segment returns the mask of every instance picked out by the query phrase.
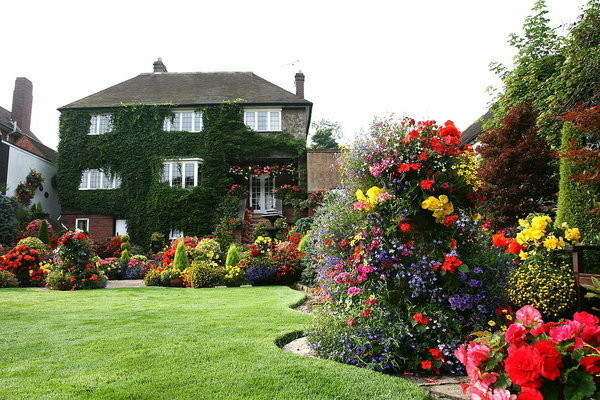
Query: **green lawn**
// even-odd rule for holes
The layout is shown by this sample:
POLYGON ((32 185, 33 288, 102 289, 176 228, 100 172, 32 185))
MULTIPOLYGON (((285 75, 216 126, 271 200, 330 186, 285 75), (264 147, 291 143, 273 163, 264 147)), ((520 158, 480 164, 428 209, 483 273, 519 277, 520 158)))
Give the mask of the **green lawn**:
POLYGON ((63 292, 34 289, 0 289, 0 399, 303 399, 426 399, 426 392, 404 380, 361 369, 324 360, 311 359, 285 352, 275 345, 276 338, 290 332, 306 329, 311 317, 288 307, 302 299, 303 295, 286 287, 271 287, 212 289, 140 288, 63 292))

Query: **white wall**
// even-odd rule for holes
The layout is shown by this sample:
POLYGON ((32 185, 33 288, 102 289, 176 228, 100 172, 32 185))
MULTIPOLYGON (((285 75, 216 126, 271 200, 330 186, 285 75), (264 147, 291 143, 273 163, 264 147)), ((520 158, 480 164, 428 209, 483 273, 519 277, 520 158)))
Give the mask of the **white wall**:
POLYGON ((56 174, 57 169, 55 165, 45 159, 33 154, 14 145, 9 144, 9 150, 7 180, 7 196, 14 196, 15 190, 19 183, 24 181, 32 168, 40 173, 44 179, 43 186, 43 191, 37 189, 31 204, 41 202, 43 208, 53 219, 57 219, 60 215, 60 207, 58 198, 58 194, 51 184, 52 177, 56 174), (49 195, 47 199, 44 195, 47 192, 49 195))

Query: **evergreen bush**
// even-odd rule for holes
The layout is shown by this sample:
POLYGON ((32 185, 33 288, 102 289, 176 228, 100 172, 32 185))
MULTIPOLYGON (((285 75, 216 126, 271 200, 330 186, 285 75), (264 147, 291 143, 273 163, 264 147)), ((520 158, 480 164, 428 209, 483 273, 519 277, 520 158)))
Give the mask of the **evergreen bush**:
POLYGON ((15 215, 15 209, 13 200, 7 196, 0 196, 0 245, 8 247, 12 246, 14 242, 15 238, 15 230, 17 225, 17 221, 15 215))
POLYGON ((40 227, 38 234, 38 239, 39 237, 40 241, 47 245, 50 243, 50 239, 48 230, 48 226, 47 222, 44 218, 41 222, 40 227))
POLYGON ((238 263, 240 259, 240 253, 238 248, 236 244, 232 243, 229 247, 226 257, 225 266, 228 266, 232 267, 237 266, 238 263))
POLYGON ((177 246, 173 263, 173 269, 180 271, 183 271, 189 266, 187 253, 186 251, 184 242, 180 241, 177 246))

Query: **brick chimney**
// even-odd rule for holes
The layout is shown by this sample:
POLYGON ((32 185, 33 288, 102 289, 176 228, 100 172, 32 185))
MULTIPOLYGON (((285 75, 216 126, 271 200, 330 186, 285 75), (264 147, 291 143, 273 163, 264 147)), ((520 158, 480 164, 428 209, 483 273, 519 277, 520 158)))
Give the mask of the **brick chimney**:
POLYGON ((305 75, 301 72, 303 71, 299 71, 299 72, 295 74, 295 79, 296 95, 303 99, 304 99, 304 87, 305 75))
POLYGON ((167 69, 161 58, 160 57, 153 63, 153 67, 154 73, 158 73, 167 72, 167 69))
POLYGON ((33 86, 31 81, 24 77, 18 77, 15 81, 15 86, 14 88, 11 115, 12 120, 16 122, 23 133, 30 133, 32 105, 33 98, 32 94, 33 86))

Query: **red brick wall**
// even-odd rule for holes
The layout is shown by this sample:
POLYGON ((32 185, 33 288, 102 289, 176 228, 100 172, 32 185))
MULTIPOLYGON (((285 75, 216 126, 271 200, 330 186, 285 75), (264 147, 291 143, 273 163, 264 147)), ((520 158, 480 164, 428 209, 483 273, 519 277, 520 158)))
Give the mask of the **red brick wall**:
POLYGON ((99 215, 79 214, 63 215, 61 217, 60 222, 70 229, 75 229, 75 221, 79 218, 89 218, 89 232, 90 236, 94 241, 99 242, 111 237, 114 235, 114 220, 113 216, 99 215))

